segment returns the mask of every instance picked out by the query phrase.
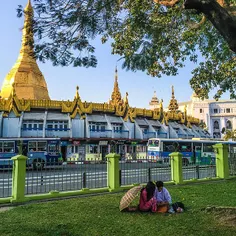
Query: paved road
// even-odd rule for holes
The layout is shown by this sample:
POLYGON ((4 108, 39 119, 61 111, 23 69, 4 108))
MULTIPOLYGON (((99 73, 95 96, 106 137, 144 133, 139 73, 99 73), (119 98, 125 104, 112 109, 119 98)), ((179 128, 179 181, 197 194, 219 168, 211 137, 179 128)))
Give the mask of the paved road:
MULTIPOLYGON (((107 187, 107 164, 84 164, 80 165, 76 165, 67 165, 48 167, 42 170, 35 171, 31 170, 27 170, 26 182, 26 186, 25 188, 26 194, 46 193, 52 190, 65 191, 82 189, 83 187, 92 188, 107 187)), ((126 185, 136 183, 143 183, 153 180, 171 181, 171 171, 170 167, 154 163, 124 163, 120 164, 121 176, 121 185, 126 185)), ((183 167, 183 178, 185 179, 215 177, 215 166, 202 166, 198 167, 194 166, 189 166, 187 167, 183 167)), ((0 197, 7 197, 11 195, 12 177, 12 173, 10 169, 8 170, 0 170, 0 197)))

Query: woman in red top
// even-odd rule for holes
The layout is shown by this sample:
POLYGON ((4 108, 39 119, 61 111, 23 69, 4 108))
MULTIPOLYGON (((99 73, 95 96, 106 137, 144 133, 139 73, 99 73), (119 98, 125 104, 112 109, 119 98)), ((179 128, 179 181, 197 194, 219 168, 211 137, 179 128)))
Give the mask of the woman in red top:
POLYGON ((139 205, 139 210, 142 211, 146 212, 149 211, 156 212, 157 208, 157 203, 155 199, 154 200, 154 195, 156 187, 154 183, 150 181, 150 182, 147 183, 146 187, 141 190, 139 205))

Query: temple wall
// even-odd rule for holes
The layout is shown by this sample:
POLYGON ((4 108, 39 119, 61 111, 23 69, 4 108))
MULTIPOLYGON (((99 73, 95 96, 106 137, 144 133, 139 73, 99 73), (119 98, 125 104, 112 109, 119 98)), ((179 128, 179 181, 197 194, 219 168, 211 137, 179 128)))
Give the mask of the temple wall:
POLYGON ((2 136, 7 138, 16 137, 18 136, 18 132, 19 128, 20 118, 16 117, 13 112, 11 112, 8 117, 3 118, 2 132, 2 136))
POLYGON ((78 117, 74 118, 76 119, 72 119, 72 137, 75 138, 84 138, 85 136, 85 120, 82 120, 78 117))

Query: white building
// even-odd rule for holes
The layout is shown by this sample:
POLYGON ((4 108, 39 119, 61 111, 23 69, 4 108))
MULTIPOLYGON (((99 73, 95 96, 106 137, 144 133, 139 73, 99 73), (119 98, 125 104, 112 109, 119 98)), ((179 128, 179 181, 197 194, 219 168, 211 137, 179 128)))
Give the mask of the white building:
POLYGON ((223 137, 221 132, 223 128, 227 129, 232 130, 236 129, 236 101, 234 100, 221 100, 217 101, 213 100, 202 100, 197 97, 193 92, 193 94, 190 101, 179 103, 179 110, 184 111, 185 106, 186 106, 188 114, 199 119, 206 124, 206 128, 213 138, 219 138, 223 137))
POLYGON ((150 102, 149 103, 149 109, 152 110, 159 109, 160 107, 159 99, 157 98, 156 91, 154 91, 154 94, 150 102))

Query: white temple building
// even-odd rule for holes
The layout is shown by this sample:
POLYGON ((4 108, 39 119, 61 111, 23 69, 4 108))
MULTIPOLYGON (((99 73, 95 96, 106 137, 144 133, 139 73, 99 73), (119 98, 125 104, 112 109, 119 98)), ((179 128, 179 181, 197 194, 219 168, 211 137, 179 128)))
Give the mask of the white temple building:
POLYGON ((210 100, 206 99, 202 100, 197 97, 194 92, 190 101, 177 103, 179 104, 179 110, 184 111, 186 105, 188 114, 195 117, 200 119, 200 121, 206 123, 206 128, 213 138, 222 138, 223 134, 221 132, 223 128, 230 130, 236 129, 236 100, 210 100))

